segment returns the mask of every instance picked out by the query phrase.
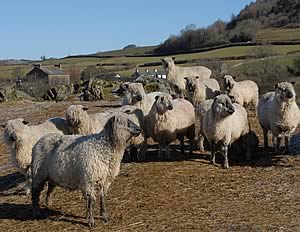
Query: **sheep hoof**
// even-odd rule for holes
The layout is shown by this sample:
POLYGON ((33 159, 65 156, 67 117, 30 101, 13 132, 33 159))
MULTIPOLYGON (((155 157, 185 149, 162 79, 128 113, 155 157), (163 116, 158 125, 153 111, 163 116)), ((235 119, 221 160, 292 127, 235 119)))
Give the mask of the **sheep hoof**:
POLYGON ((43 218, 42 217, 42 215, 39 209, 35 209, 34 211, 33 209, 33 217, 37 219, 43 218))
POLYGON ((91 217, 88 221, 88 226, 91 227, 89 228, 94 227, 95 223, 93 218, 92 220, 91 217))
POLYGON ((226 164, 224 164, 223 167, 225 169, 229 169, 229 167, 228 163, 226 164))

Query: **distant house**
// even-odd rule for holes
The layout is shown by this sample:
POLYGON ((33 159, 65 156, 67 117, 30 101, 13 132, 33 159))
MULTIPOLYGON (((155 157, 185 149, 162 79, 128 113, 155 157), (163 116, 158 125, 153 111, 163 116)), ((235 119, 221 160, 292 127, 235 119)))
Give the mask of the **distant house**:
POLYGON ((43 66, 40 64, 36 64, 31 71, 26 74, 26 77, 24 81, 38 83, 43 82, 49 86, 50 87, 55 87, 59 85, 69 85, 70 83, 70 75, 66 74, 64 70, 62 68, 60 64, 52 66, 43 66))

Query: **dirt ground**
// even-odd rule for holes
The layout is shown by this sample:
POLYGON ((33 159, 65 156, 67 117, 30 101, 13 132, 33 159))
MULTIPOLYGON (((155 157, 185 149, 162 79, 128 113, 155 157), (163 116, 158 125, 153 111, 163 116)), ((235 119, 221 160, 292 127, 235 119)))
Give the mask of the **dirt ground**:
MULTIPOLYGON (((91 231, 300 231, 300 155, 276 155, 269 151, 265 151, 260 147, 252 162, 230 161, 230 170, 224 170, 220 165, 214 166, 208 164, 209 154, 196 152, 191 156, 185 158, 174 151, 174 160, 170 162, 156 161, 156 150, 149 152, 150 161, 142 163, 124 163, 121 168, 121 172, 110 188, 107 202, 107 206, 112 218, 112 223, 104 225, 99 216, 99 203, 95 206, 96 220, 96 225, 91 231)), ((30 197, 20 193, 20 184, 24 179, 11 165, 7 148, 1 140, 0 145, 0 225, 1 231, 89 231, 85 216, 85 202, 79 192, 69 192, 57 187, 52 195, 53 203, 49 210, 45 209, 43 195, 41 202, 44 211, 48 213, 48 217, 36 221, 32 216, 30 197)), ((21 117, 29 121, 33 124, 39 123, 50 117, 57 116, 63 116, 66 107, 74 102, 50 103, 44 103, 25 101, 0 104, 0 123, 10 119, 21 117)), ((90 106, 90 112, 100 112, 117 105, 119 103, 103 101, 91 103, 75 102, 90 106)), ((262 142, 261 131, 256 118, 250 117, 252 127, 259 137, 261 146, 262 142)), ((4 133, 1 127, 0 136, 4 133)))

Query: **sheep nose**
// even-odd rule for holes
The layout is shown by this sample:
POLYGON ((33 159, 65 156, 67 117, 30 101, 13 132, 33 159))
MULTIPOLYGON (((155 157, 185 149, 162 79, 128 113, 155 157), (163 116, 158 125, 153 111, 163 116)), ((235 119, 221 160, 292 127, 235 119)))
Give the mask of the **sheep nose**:
POLYGON ((168 109, 171 110, 173 110, 173 105, 171 103, 169 106, 168 104, 168 109))
POLYGON ((289 98, 293 98, 293 94, 292 93, 288 93, 287 96, 289 98))
POLYGON ((137 101, 141 101, 142 99, 143 98, 139 95, 136 96, 137 101))
POLYGON ((228 111, 228 113, 233 114, 235 112, 234 108, 229 108, 228 111))

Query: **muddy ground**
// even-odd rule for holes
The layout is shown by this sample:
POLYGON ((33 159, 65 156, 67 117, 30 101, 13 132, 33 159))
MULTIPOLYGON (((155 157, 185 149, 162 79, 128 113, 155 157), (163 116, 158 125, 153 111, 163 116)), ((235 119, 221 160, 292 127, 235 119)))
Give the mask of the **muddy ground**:
MULTIPOLYGON (((124 163, 121 168, 121 172, 110 188, 107 205, 113 221, 105 226, 100 220, 98 203, 95 209, 96 215, 96 226, 91 231, 300 231, 300 155, 276 155, 269 151, 265 151, 260 147, 252 162, 234 161, 230 159, 230 170, 223 170, 220 165, 214 166, 208 164, 209 154, 196 152, 190 157, 185 157, 173 151, 174 160, 170 162, 161 162, 156 159, 156 150, 149 152, 151 162, 137 163, 124 163)), ((57 187, 52 195, 53 203, 49 210, 44 209, 48 214, 47 218, 36 220, 32 217, 30 197, 22 194, 20 185, 24 179, 15 170, 11 165, 7 147, 0 141, 0 225, 1 231, 88 231, 85 215, 85 202, 79 192, 69 192, 57 187)), ((0 104, 0 123, 10 119, 21 117, 35 124, 54 116, 63 116, 65 108, 73 102, 53 103, 43 103, 27 101, 0 104)), ((99 112, 115 106, 118 102, 104 102, 82 103, 90 107, 90 112, 99 112)), ((259 137, 262 145, 261 131, 257 120, 252 114, 250 118, 252 127, 259 137)), ((41 199, 43 208, 45 200, 41 199)), ((3 131, 1 127, 1 138, 3 131)))

